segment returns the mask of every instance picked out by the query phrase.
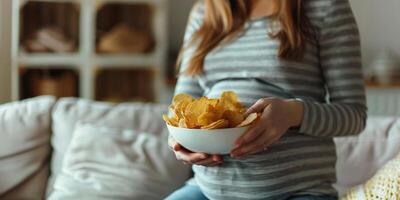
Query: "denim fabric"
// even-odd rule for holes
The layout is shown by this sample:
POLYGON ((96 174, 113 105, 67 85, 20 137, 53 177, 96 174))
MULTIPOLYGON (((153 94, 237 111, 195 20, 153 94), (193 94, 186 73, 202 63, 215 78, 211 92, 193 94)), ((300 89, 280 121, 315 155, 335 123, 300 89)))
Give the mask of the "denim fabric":
MULTIPOLYGON (((208 200, 206 196, 202 193, 199 187, 195 185, 185 185, 185 186, 177 190, 166 198, 164 199, 167 200, 208 200)), ((287 199, 288 200, 337 200, 337 198, 335 197, 321 196, 303 195, 299 195, 301 196, 294 196, 287 199)))
POLYGON ((164 199, 167 200, 208 200, 206 196, 202 193, 199 187, 194 185, 190 185, 186 184, 186 185, 179 189, 174 192, 166 198, 164 199))

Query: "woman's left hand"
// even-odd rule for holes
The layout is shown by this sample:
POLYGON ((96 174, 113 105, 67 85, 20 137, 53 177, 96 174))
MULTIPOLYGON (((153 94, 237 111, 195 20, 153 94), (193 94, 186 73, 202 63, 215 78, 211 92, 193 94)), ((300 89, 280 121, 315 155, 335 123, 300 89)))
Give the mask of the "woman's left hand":
POLYGON ((264 151, 273 143, 277 141, 286 133, 289 128, 299 126, 301 123, 303 115, 303 102, 296 100, 286 100, 275 98, 264 98, 259 100, 247 110, 245 115, 252 113, 262 113, 259 121, 250 127, 236 142, 236 147, 231 152, 231 156, 238 158, 249 155, 258 153, 264 151))

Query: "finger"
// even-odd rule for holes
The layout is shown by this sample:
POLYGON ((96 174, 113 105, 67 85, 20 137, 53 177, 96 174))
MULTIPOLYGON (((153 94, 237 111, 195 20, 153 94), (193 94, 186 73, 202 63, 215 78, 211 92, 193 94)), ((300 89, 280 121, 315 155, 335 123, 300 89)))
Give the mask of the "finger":
POLYGON ((279 131, 275 129, 266 129, 262 134, 261 136, 257 138, 253 141, 245 144, 242 146, 235 149, 231 153, 233 157, 240 157, 248 155, 252 152, 255 152, 263 150, 271 144, 279 139, 279 131))
POLYGON ((209 163, 205 166, 217 166, 221 164, 222 164, 223 160, 222 156, 220 155, 212 155, 211 158, 213 162, 211 163, 209 163))
POLYGON ((251 145, 253 146, 245 147, 239 151, 241 151, 241 154, 237 155, 237 157, 241 157, 250 155, 264 151, 272 144, 279 140, 280 137, 279 136, 278 131, 273 130, 271 131, 266 133, 265 135, 266 137, 260 140, 264 141, 264 143, 252 144, 251 145))
POLYGON ((245 156, 259 154, 259 153, 267 151, 267 148, 263 147, 261 148, 259 148, 255 150, 251 151, 244 155, 242 156, 245 156))
POLYGON ((251 107, 247 109, 244 115, 247 116, 252 113, 256 113, 261 112, 266 105, 266 100, 264 99, 260 99, 256 101, 251 107))
POLYGON ((222 162, 223 160, 222 156, 220 155, 212 155, 212 159, 217 162, 222 162))
POLYGON ((247 116, 252 113, 258 113, 263 111, 266 106, 270 103, 270 99, 269 101, 268 98, 262 98, 264 99, 260 99, 255 103, 248 109, 247 110, 244 115, 247 116))
POLYGON ((202 153, 194 153, 187 150, 181 150, 176 152, 176 158, 177 156, 178 160, 185 161, 190 163, 194 163, 205 159, 209 157, 209 155, 202 153))
POLYGON ((192 164, 199 165, 208 166, 214 164, 219 163, 219 161, 214 161, 212 157, 208 157, 210 158, 206 158, 206 159, 195 162, 192 164))
POLYGON ((179 143, 175 142, 172 147, 173 150, 175 151, 179 151, 184 149, 179 143))
POLYGON ((255 124, 251 126, 248 130, 235 141, 235 149, 238 148, 244 144, 254 140, 259 137, 262 131, 261 131, 263 128, 261 124, 259 123, 255 123, 255 124))
POLYGON ((239 147, 247 143, 251 143, 252 142, 257 138, 264 132, 264 130, 268 129, 269 124, 268 123, 269 119, 268 119, 271 113, 271 109, 267 106, 268 107, 265 107, 259 121, 253 125, 241 136, 236 140, 236 147, 239 147))
POLYGON ((223 159, 222 160, 222 156, 218 155, 213 155, 208 158, 198 162, 197 162, 193 164, 202 165, 207 165, 207 166, 211 165, 215 165, 219 163, 222 163, 223 159))
POLYGON ((267 138, 265 143, 264 146, 266 148, 267 148, 274 143, 280 139, 280 135, 278 131, 276 130, 271 130, 271 134, 270 132, 271 137, 267 138))
POLYGON ((264 133, 263 135, 256 139, 254 142, 248 143, 236 149, 235 149, 231 152, 231 156, 234 157, 241 157, 248 154, 250 152, 259 150, 264 148, 265 138, 264 133))
POLYGON ((240 146, 244 144, 253 142, 257 138, 267 130, 270 125, 269 121, 272 113, 270 106, 266 106, 263 111, 261 115, 260 120, 255 124, 249 130, 239 138, 239 144, 236 146, 240 146), (255 133, 251 133, 252 130, 255 133))
POLYGON ((182 146, 178 143, 172 138, 171 137, 168 141, 169 146, 173 149, 171 150, 178 151, 180 150, 182 146))

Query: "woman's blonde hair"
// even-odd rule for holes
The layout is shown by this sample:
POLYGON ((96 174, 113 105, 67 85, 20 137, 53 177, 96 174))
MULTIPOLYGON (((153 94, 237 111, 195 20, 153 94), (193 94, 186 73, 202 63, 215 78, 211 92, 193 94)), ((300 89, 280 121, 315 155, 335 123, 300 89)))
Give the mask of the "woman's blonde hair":
MULTIPOLYGON (((251 6, 251 1, 247 0, 204 0, 204 5, 205 9, 203 22, 199 29, 193 34, 187 45, 182 48, 177 61, 177 67, 181 64, 183 53, 189 47, 195 45, 195 51, 189 59, 187 70, 185 72, 186 75, 194 75, 202 73, 203 69, 204 59, 208 53, 222 43, 230 41, 242 31, 245 23, 250 17, 251 6)), ((280 41, 280 46, 278 52, 279 58, 286 59, 297 59, 301 58, 306 47, 306 42, 314 40, 314 33, 304 10, 304 0, 276 0, 277 6, 277 10, 275 14, 270 17, 280 24, 280 29, 276 31, 270 30, 269 36, 280 41)))

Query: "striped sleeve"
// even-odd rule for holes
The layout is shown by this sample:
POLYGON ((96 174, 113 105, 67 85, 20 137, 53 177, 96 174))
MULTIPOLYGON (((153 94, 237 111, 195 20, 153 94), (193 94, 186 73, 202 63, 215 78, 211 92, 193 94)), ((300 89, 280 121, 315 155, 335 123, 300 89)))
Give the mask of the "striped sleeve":
POLYGON ((197 79, 195 76, 186 76, 184 73, 188 66, 188 62, 193 51, 193 47, 187 47, 188 43, 192 36, 200 27, 203 20, 203 12, 204 12, 202 4, 197 3, 193 8, 190 14, 187 27, 185 32, 183 48, 185 48, 185 52, 183 53, 183 57, 180 69, 178 80, 175 89, 174 95, 181 93, 185 93, 197 98, 203 96, 203 89, 201 88, 197 79))
POLYGON ((367 112, 361 62, 360 44, 358 28, 348 0, 332 0, 332 5, 330 6, 319 36, 320 59, 320 63, 329 97, 329 103, 321 103, 310 101, 303 101, 304 105, 304 110, 303 121, 300 128, 300 133, 322 137, 330 137, 354 135, 359 133, 364 129, 367 116, 367 112))

